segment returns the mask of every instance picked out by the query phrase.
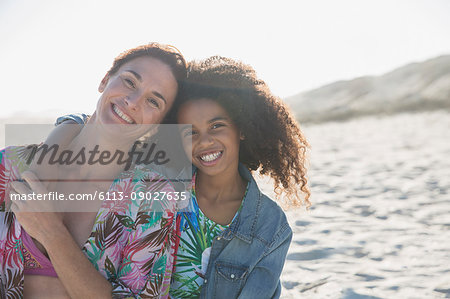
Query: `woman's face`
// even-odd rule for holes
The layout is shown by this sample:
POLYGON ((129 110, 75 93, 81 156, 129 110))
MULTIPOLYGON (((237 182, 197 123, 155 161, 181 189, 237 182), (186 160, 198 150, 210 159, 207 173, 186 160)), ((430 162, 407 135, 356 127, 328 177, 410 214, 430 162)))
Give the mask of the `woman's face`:
POLYGON ((192 124, 192 129, 188 126, 182 126, 180 131, 185 151, 199 171, 209 175, 222 175, 227 173, 227 171, 235 171, 239 161, 239 147, 241 138, 239 130, 227 113, 221 106, 212 100, 204 99, 190 101, 182 105, 178 113, 178 123, 183 124, 192 124), (188 141, 192 137, 192 144, 188 141))
POLYGON ((175 99, 178 86, 175 78, 169 66, 155 58, 147 56, 142 56, 129 61, 120 67, 117 72, 112 75, 105 76, 100 85, 99 90, 102 94, 98 102, 96 112, 96 121, 106 124, 159 124, 171 107, 175 99))

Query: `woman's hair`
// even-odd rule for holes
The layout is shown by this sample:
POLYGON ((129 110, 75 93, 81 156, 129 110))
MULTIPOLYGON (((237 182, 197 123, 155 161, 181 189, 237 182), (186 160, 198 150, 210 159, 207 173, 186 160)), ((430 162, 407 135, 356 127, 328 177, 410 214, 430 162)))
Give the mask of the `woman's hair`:
POLYGON ((168 65, 172 71, 176 80, 179 82, 186 78, 187 70, 187 64, 183 56, 178 49, 172 46, 158 43, 157 42, 153 42, 146 45, 143 45, 126 51, 122 53, 117 57, 115 59, 112 66, 107 74, 110 75, 114 75, 122 65, 133 59, 144 56, 149 56, 158 59, 168 65))
POLYGON ((271 93, 266 83, 258 78, 253 68, 241 62, 218 56, 214 56, 205 60, 191 62, 188 71, 188 76, 181 86, 178 100, 175 105, 170 117, 174 118, 183 103, 204 98, 215 101, 225 109, 244 137, 240 144, 239 161, 253 171, 258 170, 263 175, 269 174, 274 181, 276 198, 281 200, 281 194, 285 193, 283 204, 298 206, 304 203, 309 206, 310 191, 307 186, 306 169, 306 153, 308 144, 297 122, 282 101, 271 93), (304 194, 304 201, 300 199, 299 189, 304 194))

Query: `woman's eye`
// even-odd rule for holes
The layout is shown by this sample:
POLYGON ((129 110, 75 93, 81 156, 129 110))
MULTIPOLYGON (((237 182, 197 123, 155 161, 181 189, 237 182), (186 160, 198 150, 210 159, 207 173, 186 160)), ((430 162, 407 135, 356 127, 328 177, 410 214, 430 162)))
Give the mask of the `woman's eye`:
POLYGON ((212 127, 214 129, 216 129, 224 126, 226 125, 219 123, 215 123, 217 124, 213 124, 212 127))
POLYGON ((131 88, 135 88, 135 85, 133 81, 129 79, 124 79, 126 85, 131 88))
POLYGON ((161 107, 160 106, 157 100, 153 99, 154 98, 149 98, 148 101, 150 104, 157 108, 161 107))

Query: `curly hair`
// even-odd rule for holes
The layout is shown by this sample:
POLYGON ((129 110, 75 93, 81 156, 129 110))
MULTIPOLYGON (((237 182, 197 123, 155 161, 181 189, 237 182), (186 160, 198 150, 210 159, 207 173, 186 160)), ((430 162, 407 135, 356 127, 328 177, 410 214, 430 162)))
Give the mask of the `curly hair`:
POLYGON ((273 95, 264 81, 257 78, 255 70, 250 66, 238 61, 219 56, 214 56, 201 61, 194 61, 190 63, 186 81, 182 83, 178 99, 170 117, 174 118, 182 105, 189 101, 205 98, 216 102, 225 109, 244 137, 240 144, 239 160, 252 171, 258 171, 263 175, 269 175, 274 181, 274 189, 278 200, 282 199, 281 194, 286 194, 282 203, 285 206, 299 206, 306 203, 307 208, 311 205, 309 201, 310 193, 307 185, 306 170, 306 155, 309 145, 298 124, 281 99, 273 95), (304 195, 302 200, 299 192, 299 188, 304 195))

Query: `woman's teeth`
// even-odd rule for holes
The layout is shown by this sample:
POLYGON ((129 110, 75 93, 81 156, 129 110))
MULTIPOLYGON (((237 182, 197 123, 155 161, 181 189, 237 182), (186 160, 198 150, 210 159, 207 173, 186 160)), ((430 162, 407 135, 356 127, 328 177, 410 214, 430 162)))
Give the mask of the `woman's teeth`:
POLYGON ((120 110, 119 110, 117 106, 113 104, 113 109, 116 114, 125 121, 130 124, 133 124, 134 123, 133 120, 126 115, 120 110))
POLYGON ((221 154, 220 150, 219 152, 214 153, 200 156, 200 159, 206 162, 210 162, 216 160, 221 154))

